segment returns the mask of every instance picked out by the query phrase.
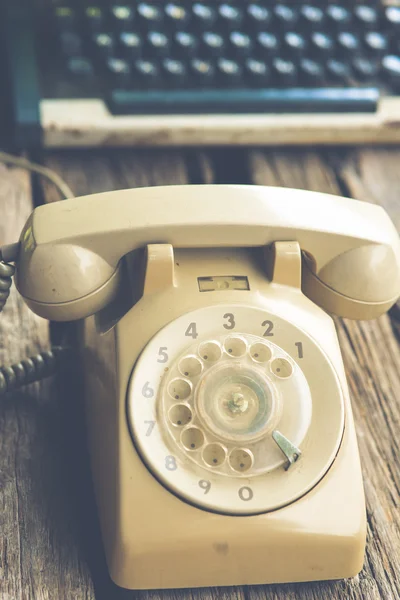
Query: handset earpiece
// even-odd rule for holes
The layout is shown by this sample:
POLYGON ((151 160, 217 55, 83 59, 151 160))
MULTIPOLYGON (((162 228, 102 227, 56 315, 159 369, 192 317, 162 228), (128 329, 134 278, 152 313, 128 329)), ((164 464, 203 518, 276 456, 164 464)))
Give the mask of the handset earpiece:
POLYGON ((37 245, 34 235, 34 211, 22 232, 16 271, 16 285, 29 307, 38 315, 51 320, 73 320, 85 317, 98 311, 111 301, 117 291, 120 272, 118 266, 112 266, 99 254, 88 248, 71 240, 67 242, 57 241, 37 245))
POLYGON ((390 245, 379 244, 370 244, 351 249, 337 256, 318 270, 318 265, 312 257, 304 253, 302 276, 302 289, 307 296, 326 311, 340 316, 355 319, 371 319, 379 316, 389 310, 399 297, 400 282, 399 273, 399 256, 390 245))

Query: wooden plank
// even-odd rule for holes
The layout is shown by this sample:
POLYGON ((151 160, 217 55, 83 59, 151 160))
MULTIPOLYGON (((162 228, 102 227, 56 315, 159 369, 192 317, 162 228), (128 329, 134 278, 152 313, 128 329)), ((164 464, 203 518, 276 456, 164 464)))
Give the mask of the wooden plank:
POLYGON ((336 166, 338 174, 350 195, 358 199, 380 204, 387 210, 400 232, 400 150, 383 148, 375 149, 363 148, 354 150, 344 156, 336 155, 336 166))
POLYGON ((334 194, 340 194, 335 172, 329 165, 326 159, 321 158, 321 154, 316 152, 293 149, 294 150, 278 150, 266 152, 262 151, 254 151, 248 156, 249 164, 249 171, 252 183, 259 185, 279 186, 318 191, 334 194))
MULTIPOLYGON (((70 152, 62 151, 49 153, 44 158, 46 165, 61 175, 71 187, 76 196, 113 190, 156 185, 170 185, 180 183, 210 183, 214 180, 211 166, 206 154, 202 152, 190 151, 183 153, 173 149, 168 150, 116 150, 112 152, 103 150, 82 151, 78 150, 70 152)), ((43 182, 44 200, 48 202, 59 200, 59 195, 52 184, 43 182)))
MULTIPOLYGON (((400 514, 399 507, 400 485, 400 448, 398 432, 400 424, 400 406, 398 400, 400 393, 400 350, 392 329, 389 317, 386 315, 375 321, 361 322, 335 318, 351 394, 361 456, 367 503, 368 525, 368 536, 366 562, 362 574, 354 579, 342 582, 251 588, 248 595, 249 600, 268 599, 272 600, 317 598, 321 600, 336 598, 343 598, 376 600, 381 599, 390 600, 400 598, 400 514)), ((251 154, 249 161, 254 183, 264 185, 281 185, 337 194, 346 193, 346 182, 349 192, 359 199, 377 202, 385 206, 399 227, 399 203, 396 197, 399 177, 399 150, 361 150, 344 156, 339 153, 289 150, 284 152, 256 151, 251 154)))
MULTIPOLYGON (((332 154, 333 161, 336 165, 336 169, 342 183, 342 187, 350 196, 373 203, 381 204, 387 211, 400 232, 400 200, 399 196, 400 182, 400 150, 383 148, 376 149, 364 148, 358 148, 349 153, 345 153, 345 158, 338 153, 332 154)), ((400 299, 390 312, 393 327, 400 341, 400 299)))
MULTIPOLYGON (((63 445, 68 435, 63 429, 62 413, 58 405, 58 394, 52 381, 30 385, 22 391, 7 394, 0 399, 0 598, 7 600, 27 599, 76 598, 78 589, 82 591, 80 598, 93 599, 94 595, 88 568, 81 559, 74 532, 75 517, 68 485, 69 474, 65 472, 63 445)), ((49 347, 48 323, 32 314, 13 288, 8 302, 0 318, 0 360, 3 365, 12 363, 49 347)), ((32 208, 29 178, 25 172, 0 166, 0 203, 2 218, 0 222, 0 245, 16 241, 32 208)))

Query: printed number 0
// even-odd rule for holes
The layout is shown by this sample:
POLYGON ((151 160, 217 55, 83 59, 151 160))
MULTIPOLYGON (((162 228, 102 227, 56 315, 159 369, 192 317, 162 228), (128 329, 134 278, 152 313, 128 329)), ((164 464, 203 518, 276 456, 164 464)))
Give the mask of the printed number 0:
POLYGON ((185 333, 185 336, 190 337, 194 338, 195 340, 198 336, 196 325, 196 324, 197 323, 193 322, 191 323, 190 323, 185 333))
POLYGON ((265 337, 270 337, 274 335, 272 332, 274 326, 273 322, 269 320, 265 320, 262 324, 263 327, 267 327, 263 335, 265 337))
POLYGON ((228 323, 224 324, 223 325, 224 328, 228 330, 232 330, 236 325, 234 317, 235 316, 231 313, 227 313, 223 315, 224 320, 225 319, 228 319, 228 323))
POLYGON ((177 468, 176 458, 174 456, 170 455, 169 455, 165 457, 165 466, 167 470, 171 471, 175 471, 177 468))
POLYGON ((250 501, 253 497, 254 494, 253 493, 252 489, 249 487, 246 486, 239 489, 238 494, 241 500, 246 501, 250 501))

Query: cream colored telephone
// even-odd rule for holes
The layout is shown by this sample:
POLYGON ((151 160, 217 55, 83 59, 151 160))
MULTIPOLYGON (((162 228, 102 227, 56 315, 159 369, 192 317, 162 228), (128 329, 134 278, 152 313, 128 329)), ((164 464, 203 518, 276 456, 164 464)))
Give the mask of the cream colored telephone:
POLYGON ((213 185, 156 187, 95 195, 36 208, 26 225, 20 240, 16 278, 17 287, 36 314, 55 320, 82 319, 82 350, 87 388, 86 392, 92 468, 103 537, 111 576, 119 586, 135 589, 253 584, 340 578, 356 575, 362 567, 365 543, 365 506, 356 438, 345 375, 334 323, 326 311, 352 318, 374 318, 388 310, 400 295, 400 238, 385 211, 377 206, 317 193, 267 187, 213 185))

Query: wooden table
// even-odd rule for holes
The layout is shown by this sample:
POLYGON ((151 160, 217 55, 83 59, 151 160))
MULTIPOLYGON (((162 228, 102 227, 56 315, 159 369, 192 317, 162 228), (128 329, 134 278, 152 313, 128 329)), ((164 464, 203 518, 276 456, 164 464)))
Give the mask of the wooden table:
MULTIPOLYGON (((78 371, 61 374, 55 378, 0 398, 0 600, 35 600, 144 598, 157 600, 205 598, 256 600, 337 600, 391 600, 400 598, 400 371, 399 327, 394 309, 391 314, 372 322, 336 321, 351 392, 362 461, 368 512, 368 543, 364 570, 356 579, 348 581, 240 588, 128 593, 117 589, 108 579, 96 517, 88 467, 78 371)), ((362 149, 306 150, 245 149, 101 151, 54 152, 45 156, 44 161, 64 177, 77 195, 130 187, 178 183, 251 183, 304 188, 348 196, 385 205, 400 231, 400 149, 362 149)), ((55 200, 57 196, 53 188, 35 183, 33 195, 28 174, 16 169, 6 169, 0 165, 0 244, 14 242, 34 202, 55 200)), ((0 363, 6 364, 50 346, 48 323, 30 313, 14 291, 0 321, 0 363)), ((58 327, 52 332, 57 338, 64 333, 58 327)))

